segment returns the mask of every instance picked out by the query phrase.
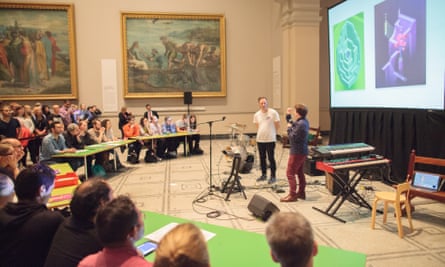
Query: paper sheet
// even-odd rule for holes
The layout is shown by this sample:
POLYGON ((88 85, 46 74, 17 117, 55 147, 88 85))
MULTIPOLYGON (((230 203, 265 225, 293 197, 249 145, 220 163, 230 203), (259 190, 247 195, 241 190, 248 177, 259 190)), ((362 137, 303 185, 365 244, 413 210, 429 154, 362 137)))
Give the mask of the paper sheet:
MULTIPOLYGON (((173 229, 175 227, 179 224, 177 223, 170 223, 153 232, 145 236, 148 240, 155 241, 153 242, 159 243, 163 236, 173 229)), ((201 229, 201 231, 203 234, 206 241, 210 240, 212 238, 217 234, 210 232, 209 232, 205 230, 201 229)))

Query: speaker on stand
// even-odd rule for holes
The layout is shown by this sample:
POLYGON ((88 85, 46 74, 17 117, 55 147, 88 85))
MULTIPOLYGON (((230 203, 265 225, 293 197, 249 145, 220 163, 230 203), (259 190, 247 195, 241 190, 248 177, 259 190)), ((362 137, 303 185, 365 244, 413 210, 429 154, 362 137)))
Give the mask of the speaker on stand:
POLYGON ((190 92, 184 92, 183 101, 184 99, 184 104, 187 105, 187 122, 189 126, 190 124, 190 106, 192 103, 193 98, 191 90, 190 92))

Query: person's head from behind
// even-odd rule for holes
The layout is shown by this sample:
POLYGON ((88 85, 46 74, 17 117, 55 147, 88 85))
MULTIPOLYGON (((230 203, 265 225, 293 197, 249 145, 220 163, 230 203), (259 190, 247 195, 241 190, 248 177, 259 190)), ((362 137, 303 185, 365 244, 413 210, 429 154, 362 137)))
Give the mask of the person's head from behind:
POLYGON ((210 266, 209 258, 206 241, 200 229, 193 224, 189 223, 185 223, 177 226, 165 235, 160 242, 156 251, 156 257, 153 267, 206 267, 210 266))
POLYGON ((0 174, 0 208, 4 207, 7 203, 12 201, 14 196, 14 184, 11 178, 5 174, 0 174))
POLYGON ((96 217, 96 227, 99 238, 105 247, 120 247, 132 244, 141 238, 144 232, 143 218, 141 213, 130 198, 126 196, 119 196, 99 208, 96 217))
POLYGON ((297 212, 280 212, 274 214, 270 219, 266 228, 266 238, 271 250, 271 254, 274 261, 279 263, 283 267, 306 267, 313 266, 313 257, 317 254, 318 250, 316 242, 314 241, 313 230, 308 220, 301 214, 297 212))
POLYGON ((54 170, 44 164, 38 163, 25 168, 19 174, 16 179, 15 184, 15 190, 17 197, 19 201, 27 200, 36 201, 42 204, 46 204, 51 196, 51 193, 54 187, 54 182, 56 174, 54 170))
POLYGON ((113 192, 111 188, 103 179, 94 178, 86 181, 77 187, 74 192, 73 197, 70 203, 70 208, 73 218, 85 222, 93 222, 97 212, 98 208, 106 204, 113 198, 112 194, 113 192))

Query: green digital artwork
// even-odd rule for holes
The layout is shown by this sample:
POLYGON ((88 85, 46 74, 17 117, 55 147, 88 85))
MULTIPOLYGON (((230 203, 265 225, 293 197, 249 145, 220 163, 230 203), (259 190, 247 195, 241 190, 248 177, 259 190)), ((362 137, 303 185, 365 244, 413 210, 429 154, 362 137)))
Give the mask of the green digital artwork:
POLYGON ((334 26, 334 49, 335 87, 335 91, 357 90, 361 90, 365 89, 365 77, 364 73, 365 69, 364 46, 364 13, 360 13, 339 23, 334 26))

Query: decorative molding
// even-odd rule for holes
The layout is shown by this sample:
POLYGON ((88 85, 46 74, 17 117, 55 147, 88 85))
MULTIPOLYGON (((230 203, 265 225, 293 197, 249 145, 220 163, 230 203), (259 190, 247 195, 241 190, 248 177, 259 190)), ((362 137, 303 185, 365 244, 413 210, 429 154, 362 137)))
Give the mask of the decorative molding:
POLYGON ((320 21, 323 19, 320 15, 320 0, 276 0, 274 1, 280 4, 280 10, 281 26, 284 28, 295 26, 312 26, 319 27, 320 21))

